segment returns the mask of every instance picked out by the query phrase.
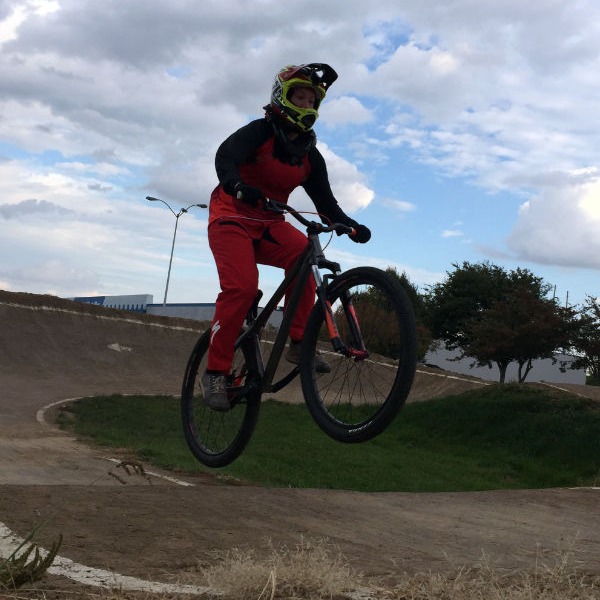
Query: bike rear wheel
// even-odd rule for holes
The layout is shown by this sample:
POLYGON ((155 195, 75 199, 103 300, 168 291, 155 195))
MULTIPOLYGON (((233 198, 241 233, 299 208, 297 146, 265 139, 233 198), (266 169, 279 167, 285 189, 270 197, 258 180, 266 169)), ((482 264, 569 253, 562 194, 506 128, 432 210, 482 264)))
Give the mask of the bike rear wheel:
POLYGON ((225 412, 214 411, 204 404, 200 380, 205 371, 211 331, 207 331, 200 337, 191 354, 187 364, 182 388, 181 403, 181 414, 184 433, 188 446, 195 457, 202 463, 210 467, 223 467, 234 461, 241 453, 248 443, 256 426, 260 405, 260 393, 257 388, 249 388, 247 393, 240 395, 231 390, 239 389, 249 383, 252 375, 248 373, 244 351, 240 348, 236 349, 232 366, 232 383, 235 387, 230 388, 230 396, 235 396, 231 409, 225 412))
POLYGON ((366 442, 384 431, 404 404, 411 388, 416 368, 417 345, 415 320, 412 306, 400 282, 380 269, 368 267, 359 267, 340 274, 328 287, 327 294, 341 339, 346 347, 357 351, 345 356, 331 351, 330 339, 323 309, 319 302, 314 306, 305 331, 302 349, 301 378, 304 397, 310 413, 320 428, 332 438, 345 443, 366 442), (314 356, 317 349, 331 365, 331 372, 324 374, 314 373, 314 356), (353 332, 352 312, 354 312, 364 343, 364 349, 353 332), (351 307, 344 306, 345 299, 351 299, 351 307))

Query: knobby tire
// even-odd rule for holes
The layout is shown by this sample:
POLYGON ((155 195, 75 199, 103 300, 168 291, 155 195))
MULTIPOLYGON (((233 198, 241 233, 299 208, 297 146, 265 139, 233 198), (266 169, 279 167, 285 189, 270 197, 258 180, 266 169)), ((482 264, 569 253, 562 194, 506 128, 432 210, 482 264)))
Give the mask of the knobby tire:
MULTIPOLYGON (((235 460, 246 447, 256 426, 260 407, 260 393, 256 392, 249 393, 233 406, 228 412, 213 411, 204 404, 200 384, 200 380, 205 371, 210 335, 210 329, 200 337, 191 354, 186 367, 181 396, 181 413, 183 429, 188 446, 197 460, 207 466, 215 468, 226 466, 235 460)), ((243 377, 246 362, 244 352, 241 348, 236 348, 232 370, 241 375, 236 384, 244 384, 243 377)))
POLYGON ((357 443, 369 440, 380 434, 388 427, 404 404, 410 391, 416 370, 417 348, 416 325, 412 306, 400 281, 380 269, 369 267, 359 267, 342 273, 329 284, 327 293, 342 340, 347 347, 357 346, 340 299, 350 294, 369 358, 359 360, 332 352, 323 309, 318 301, 313 309, 304 334, 300 372, 304 397, 309 411, 320 428, 333 439, 347 443, 357 443), (325 374, 314 373, 314 354, 319 348, 322 352, 322 357, 330 363, 332 372, 325 374))

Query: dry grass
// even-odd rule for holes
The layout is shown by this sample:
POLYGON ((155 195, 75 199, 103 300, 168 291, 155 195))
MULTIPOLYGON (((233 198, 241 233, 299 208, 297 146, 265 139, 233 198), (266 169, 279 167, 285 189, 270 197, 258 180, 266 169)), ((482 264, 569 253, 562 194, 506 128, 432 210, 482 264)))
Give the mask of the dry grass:
POLYGON ((322 540, 312 541, 302 538, 294 548, 284 546, 277 548, 271 546, 268 557, 258 557, 254 551, 234 549, 228 552, 219 564, 211 567, 205 571, 206 581, 211 589, 222 590, 225 598, 239 600, 285 598, 330 598, 342 596, 364 586, 363 578, 352 569, 338 549, 322 540))
POLYGON ((325 540, 309 541, 303 538, 295 548, 271 547, 269 556, 260 559, 253 550, 244 551, 235 549, 226 554, 219 564, 203 571, 210 588, 222 591, 226 600, 253 600, 337 598, 397 600, 600 600, 600 576, 577 572, 573 550, 557 553, 553 565, 544 562, 539 551, 535 569, 527 571, 504 572, 494 567, 485 555, 474 568, 460 568, 448 573, 397 574, 392 578, 400 583, 386 586, 355 571, 348 563, 340 551, 325 540))
MULTIPOLYGON (((540 550, 535 568, 525 571, 507 571, 499 569, 485 556, 472 568, 457 568, 447 573, 393 574, 395 584, 385 585, 354 570, 337 547, 323 539, 312 541, 303 538, 293 548, 269 546, 268 552, 260 555, 254 550, 233 549, 222 556, 216 557, 216 564, 207 568, 198 567, 186 577, 188 583, 208 585, 218 593, 213 597, 225 600, 280 600, 284 599, 377 600, 600 600, 600 575, 586 574, 578 571, 573 550, 557 552, 553 564, 546 564, 540 550)), ((35 590, 20 589, 5 597, 0 591, 0 598, 11 600, 192 600, 197 597, 184 594, 152 594, 87 588, 83 591, 44 590, 40 587, 35 590)))
POLYGON ((430 573, 408 577, 400 584, 382 596, 391 600, 595 600, 600 599, 600 576, 579 573, 572 567, 573 557, 571 552, 561 554, 554 565, 538 563, 533 571, 527 571, 502 573, 494 568, 484 556, 479 566, 471 569, 461 569, 451 574, 430 573))

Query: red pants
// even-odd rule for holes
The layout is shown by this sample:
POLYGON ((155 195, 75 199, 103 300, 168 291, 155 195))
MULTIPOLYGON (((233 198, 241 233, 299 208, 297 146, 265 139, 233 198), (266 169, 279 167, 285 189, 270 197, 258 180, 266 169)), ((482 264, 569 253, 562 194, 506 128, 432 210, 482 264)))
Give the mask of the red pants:
MULTIPOLYGON (((283 268, 287 273, 307 245, 307 238, 302 232, 283 220, 266 222, 223 218, 212 223, 208 230, 209 243, 215 259, 220 282, 221 291, 217 299, 208 356, 208 369, 228 373, 233 359, 235 341, 248 311, 256 297, 258 289, 258 263, 283 268)), ((291 325, 290 337, 293 341, 302 339, 305 325, 315 300, 315 284, 311 275, 291 325)), ((290 294, 288 290, 286 304, 290 294)))

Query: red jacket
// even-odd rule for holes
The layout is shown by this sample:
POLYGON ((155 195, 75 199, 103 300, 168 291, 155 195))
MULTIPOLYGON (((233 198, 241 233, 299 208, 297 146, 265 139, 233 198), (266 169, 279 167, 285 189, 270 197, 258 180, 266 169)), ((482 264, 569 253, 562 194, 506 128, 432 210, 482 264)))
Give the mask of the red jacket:
MULTIPOLYGON (((300 185, 304 188, 319 213, 331 221, 344 223, 354 226, 355 222, 346 215, 339 206, 330 186, 325 161, 315 145, 314 133, 310 132, 299 137, 291 147, 297 151, 292 155, 280 142, 271 123, 265 118, 253 121, 236 131, 223 142, 216 153, 215 164, 219 182, 211 196, 209 224, 222 217, 240 215, 265 220, 265 212, 237 200, 232 196, 234 184, 240 181, 258 188, 269 198, 286 203, 291 192, 300 185)), ((268 218, 284 218, 274 215, 268 218)))

